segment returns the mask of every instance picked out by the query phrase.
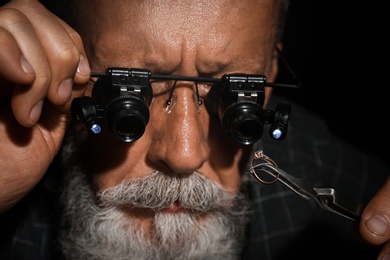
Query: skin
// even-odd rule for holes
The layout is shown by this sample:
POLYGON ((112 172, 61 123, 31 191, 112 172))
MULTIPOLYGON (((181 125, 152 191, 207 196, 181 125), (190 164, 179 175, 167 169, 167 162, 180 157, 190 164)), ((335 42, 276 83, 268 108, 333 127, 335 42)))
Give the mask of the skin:
POLYGON ((0 157, 1 172, 0 181, 0 212, 6 210, 16 203, 31 190, 43 176, 58 150, 66 129, 70 122, 69 110, 71 102, 71 98, 81 96, 85 90, 85 83, 89 80, 90 70, 81 39, 73 30, 41 6, 38 1, 13 1, 0 9, 0 40, 2 48, 0 63, 0 96, 1 100, 0 131, 1 148, 0 157))
MULTIPOLYGON (((118 64, 125 67, 147 68, 153 72, 164 74, 209 77, 220 77, 224 74, 238 72, 270 75, 271 79, 276 75, 276 56, 274 56, 274 24, 266 21, 275 19, 269 15, 277 11, 276 6, 268 1, 254 1, 249 5, 238 5, 233 13, 229 3, 222 4, 218 1, 202 2, 202 9, 197 6, 201 3, 186 1, 179 1, 173 5, 168 5, 155 1, 152 6, 141 2, 136 6, 128 1, 119 1, 109 4, 105 1, 98 1, 92 13, 82 14, 87 21, 94 21, 95 25, 92 30, 86 22, 81 29, 86 46, 92 45, 89 39, 93 39, 94 49, 87 51, 93 71, 103 71, 106 67, 118 64), (257 17, 243 15, 252 8, 256 8, 269 10, 268 15, 257 17), (213 10, 213 16, 203 10, 213 10), (115 19, 108 14, 116 12, 115 19), (127 15, 131 8, 133 15, 127 15), (111 44, 114 38, 117 44, 111 44), (169 13, 182 14, 173 16, 169 13), (126 23, 119 22, 126 19, 126 23), (100 19, 95 21, 97 15, 100 19)), ((91 163, 94 172, 93 181, 95 188, 99 190, 117 185, 124 179, 141 177, 157 170, 175 174, 179 177, 197 171, 226 188, 230 193, 236 193, 239 186, 242 173, 250 151, 250 147, 244 147, 236 144, 231 138, 224 134, 218 122, 211 119, 203 104, 197 113, 197 105, 193 100, 194 82, 178 82, 174 91, 178 97, 175 107, 169 115, 165 113, 165 102, 169 96, 169 87, 155 88, 153 101, 149 108, 151 114, 149 123, 143 136, 137 141, 129 145, 119 142, 109 133, 103 138, 88 138, 84 153, 90 155, 91 163), (104 154, 100 151, 111 151, 104 154)), ((137 215, 145 226, 150 226, 150 214, 155 214, 138 208, 136 211, 128 210, 129 214, 137 215)), ((205 98, 210 87, 202 85, 199 90, 200 97, 205 98)), ((89 10, 90 6, 89 2, 83 0, 79 10, 89 10)), ((173 205, 166 210, 176 210, 177 205, 173 205)))
MULTIPOLYGON (((153 1, 152 5, 121 0, 113 1, 79 1, 77 13, 84 19, 79 34, 35 0, 14 0, 0 8, 0 110, 0 212, 9 209, 28 193, 43 176, 60 147, 65 132, 71 121, 69 110, 72 98, 91 94, 92 85, 87 85, 91 71, 103 71, 109 66, 135 67, 144 68, 160 74, 211 77, 220 77, 224 74, 240 72, 255 74, 265 74, 271 83, 277 75, 277 56, 274 50, 275 40, 275 4, 266 0, 238 2, 234 1, 172 1, 171 5, 162 5, 163 1, 153 1)), ((176 174, 178 177, 198 171, 235 194, 239 186, 242 169, 249 155, 250 147, 239 146, 223 133, 218 123, 211 119, 203 104, 198 112, 192 98, 194 85, 190 82, 178 82, 175 92, 179 98, 171 114, 165 114, 165 101, 169 94, 169 88, 154 89, 155 93, 150 109, 151 117, 144 136, 132 144, 119 143, 109 132, 91 140, 90 136, 84 139, 87 159, 93 162, 93 186, 97 190, 113 186, 126 179, 144 176, 155 170, 176 174)), ((381 214, 390 220, 390 181, 388 181, 364 210, 359 228, 363 238, 374 245, 385 244, 381 254, 390 253, 390 230, 381 235, 375 234, 367 229, 366 220, 372 216, 381 214)), ((145 227, 150 225, 150 213, 141 210, 125 209, 128 214, 136 215, 145 227)), ((209 90, 208 86, 200 86, 200 94, 204 99, 209 90)), ((268 98, 271 90, 267 90, 268 98)))

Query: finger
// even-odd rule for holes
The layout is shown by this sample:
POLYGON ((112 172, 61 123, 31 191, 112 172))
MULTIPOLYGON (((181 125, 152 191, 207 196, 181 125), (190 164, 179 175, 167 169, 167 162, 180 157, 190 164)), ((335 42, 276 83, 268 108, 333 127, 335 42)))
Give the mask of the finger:
POLYGON ((23 55, 16 41, 10 32, 0 27, 0 44, 1 48, 0 55, 0 77, 11 82, 19 84, 32 84, 35 78, 35 74, 33 69, 31 65, 23 55))
MULTIPOLYGON (((20 5, 11 3, 10 6, 21 10, 29 19, 38 37, 41 41, 42 46, 45 51, 52 75, 47 97, 50 102, 58 106, 61 106, 68 102, 73 93, 73 83, 79 84, 84 84, 88 81, 90 72, 88 63, 80 36, 64 22, 53 14, 37 1, 32 1, 20 5)), ((77 90, 83 90, 78 87, 77 90)))
MULTIPOLYGON (((45 52, 30 23, 24 14, 17 10, 9 8, 1 9, 0 24, 4 30, 8 31, 13 37, 22 54, 31 66, 35 74, 34 82, 30 85, 19 85, 14 89, 12 103, 12 108, 15 116, 19 123, 27 127, 35 125, 40 116, 40 109, 42 102, 46 95, 50 83, 51 73, 49 65, 47 61, 45 52)), ((20 56, 18 56, 13 58, 18 60, 20 56)))
MULTIPOLYGON (((87 57, 82 40, 79 34, 72 28, 62 20, 55 16, 54 17, 63 27, 67 32, 80 54, 79 62, 77 68, 75 76, 74 74, 73 82, 74 82, 72 95, 70 101, 75 97, 79 97, 83 95, 86 91, 87 85, 90 79, 91 71, 87 57)), ((67 110, 70 106, 70 102, 68 102, 67 106, 63 107, 67 110)))
POLYGON ((359 224, 359 230, 363 238, 369 242, 373 244, 378 245, 390 240, 390 176, 385 183, 381 188, 375 195, 368 204, 362 213, 361 220, 359 224))
POLYGON ((390 257, 390 241, 389 241, 385 243, 382 248, 377 258, 378 259, 389 259, 390 257), (384 256, 387 256, 387 258, 384 258, 384 256))
POLYGON ((74 42, 64 27, 52 13, 40 5, 33 4, 31 5, 26 5, 22 10, 29 19, 46 53, 52 75, 50 85, 48 92, 48 99, 56 105, 63 105, 69 100, 72 94, 73 86, 73 79, 75 74, 76 74, 81 54, 74 42))
POLYGON ((76 73, 74 79, 74 83, 77 84, 84 84, 88 82, 90 78, 91 72, 91 71, 87 57, 84 47, 83 42, 79 34, 72 28, 62 20, 59 18, 55 16, 54 18, 58 20, 58 21, 63 27, 67 32, 70 37, 73 41, 80 54, 79 64, 78 65, 76 73))

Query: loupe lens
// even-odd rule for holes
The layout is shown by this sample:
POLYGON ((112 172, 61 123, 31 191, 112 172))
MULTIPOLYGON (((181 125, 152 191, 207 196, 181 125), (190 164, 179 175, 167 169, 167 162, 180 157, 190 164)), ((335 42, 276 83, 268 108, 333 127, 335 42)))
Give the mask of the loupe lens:
POLYGON ((147 105, 141 100, 135 97, 131 96, 120 96, 112 101, 108 104, 105 110, 105 117, 108 127, 116 137, 120 140, 124 142, 132 142, 138 139, 142 136, 144 132, 149 119, 149 111, 147 105))
POLYGON ((261 138, 263 132, 264 124, 264 116, 263 109, 256 103, 243 102, 245 103, 234 103, 226 109, 222 117, 222 125, 226 132, 236 140, 240 143, 245 145, 249 145, 254 143, 261 138))

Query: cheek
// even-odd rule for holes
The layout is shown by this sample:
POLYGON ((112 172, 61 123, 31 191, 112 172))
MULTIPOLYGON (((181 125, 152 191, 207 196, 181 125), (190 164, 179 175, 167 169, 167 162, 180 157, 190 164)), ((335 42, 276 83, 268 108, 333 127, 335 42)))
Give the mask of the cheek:
POLYGON ((247 174, 245 172, 250 153, 250 149, 245 148, 243 149, 239 149, 236 154, 232 157, 232 161, 226 164, 226 166, 221 168, 216 171, 219 175, 219 179, 221 183, 227 190, 233 194, 237 193, 240 187, 242 180, 243 174, 247 174))
POLYGON ((120 143, 116 139, 111 133, 108 129, 104 129, 102 133, 97 136, 89 135, 86 140, 83 144, 81 153, 83 157, 83 163, 88 167, 90 174, 89 176, 93 179, 95 184, 100 183, 103 179, 105 184, 107 181, 108 175, 112 175, 115 171, 122 163, 126 159, 127 153, 127 149, 120 143))
POLYGON ((95 190, 99 190, 117 185, 126 178, 131 178, 144 175, 148 172, 144 167, 141 169, 140 165, 144 166, 144 149, 136 146, 142 146, 144 142, 130 143, 125 143, 118 140, 113 135, 107 128, 98 136, 88 136, 84 144, 81 152, 82 156, 82 161, 87 168, 93 185, 95 190))
POLYGON ((224 132, 219 122, 211 122, 211 127, 209 139, 211 149, 210 152, 210 165, 213 171, 216 175, 214 176, 216 181, 221 183, 224 187, 233 193, 237 192, 241 183, 241 179, 247 165, 248 160, 251 154, 252 146, 248 146, 240 145, 224 132))

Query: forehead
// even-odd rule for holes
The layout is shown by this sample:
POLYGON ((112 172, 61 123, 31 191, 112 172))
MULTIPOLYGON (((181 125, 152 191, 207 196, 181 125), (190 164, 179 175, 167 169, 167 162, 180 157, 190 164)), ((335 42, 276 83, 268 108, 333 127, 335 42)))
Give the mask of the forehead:
POLYGON ((102 0, 86 1, 81 2, 79 11, 83 10, 82 31, 83 39, 88 42, 87 46, 93 46, 93 55, 96 59, 96 64, 103 66, 139 66, 151 69, 161 70, 161 63, 164 63, 164 70, 170 71, 177 70, 177 66, 185 66, 186 62, 196 64, 198 70, 208 70, 210 74, 215 70, 231 65, 233 60, 236 66, 247 64, 266 64, 267 56, 273 48, 278 11, 277 1, 271 0, 248 0, 244 1, 220 0, 211 0, 207 1, 199 0, 175 0, 171 1, 151 0, 127 1, 121 0, 106 1, 102 0), (114 62, 122 64, 110 64, 114 62))

